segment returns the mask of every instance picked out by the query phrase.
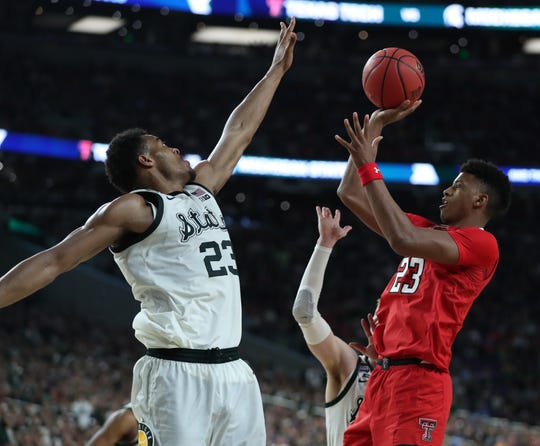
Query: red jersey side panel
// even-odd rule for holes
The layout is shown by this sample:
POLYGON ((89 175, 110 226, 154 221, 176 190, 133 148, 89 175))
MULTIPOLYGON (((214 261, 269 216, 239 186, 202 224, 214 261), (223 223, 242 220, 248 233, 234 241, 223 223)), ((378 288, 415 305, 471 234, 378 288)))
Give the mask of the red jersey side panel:
POLYGON ((377 315, 379 323, 374 332, 374 340, 377 350, 381 356, 393 358, 408 357, 416 357, 431 363, 440 369, 447 370, 451 359, 451 346, 473 302, 492 277, 498 262, 498 245, 493 235, 477 227, 460 228, 436 225, 423 217, 407 214, 412 223, 420 227, 430 227, 448 232, 457 244, 459 251, 459 259, 456 265, 439 264, 422 258, 408 257, 402 259, 396 272, 381 295, 381 300, 377 315))

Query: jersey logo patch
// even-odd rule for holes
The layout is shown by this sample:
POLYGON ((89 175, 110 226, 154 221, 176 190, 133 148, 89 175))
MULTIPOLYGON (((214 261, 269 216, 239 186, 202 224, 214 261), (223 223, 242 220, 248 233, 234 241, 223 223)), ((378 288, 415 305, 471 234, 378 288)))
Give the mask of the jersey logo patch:
POLYGON ((433 441, 432 440, 432 434, 435 429, 437 425, 437 420, 426 418, 419 418, 418 423, 419 421, 420 428, 422 431, 422 441, 429 442, 433 441))
POLYGON ((138 445, 141 446, 154 446, 154 436, 149 426, 141 422, 139 422, 138 439, 138 445))
POLYGON ((197 188, 197 189, 190 193, 194 196, 198 197, 201 201, 205 201, 209 199, 210 198, 210 194, 208 194, 205 190, 201 188, 197 188))

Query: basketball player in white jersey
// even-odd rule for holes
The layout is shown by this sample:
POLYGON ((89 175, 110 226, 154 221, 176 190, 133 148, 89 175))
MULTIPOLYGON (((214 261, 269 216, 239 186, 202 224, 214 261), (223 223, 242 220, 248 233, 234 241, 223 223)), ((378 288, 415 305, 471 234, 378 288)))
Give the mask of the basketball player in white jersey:
POLYGON ((130 404, 127 404, 109 415, 101 428, 96 432, 85 446, 136 446, 139 444, 138 439, 138 423, 134 415, 130 404))
POLYGON ((347 235, 352 226, 340 226, 340 211, 337 209, 334 216, 329 208, 316 206, 318 221, 319 237, 302 278, 293 306, 292 313, 301 328, 308 347, 324 368, 327 376, 325 395, 325 414, 327 446, 342 446, 344 430, 355 418, 363 398, 367 381, 371 373, 372 365, 376 365, 377 355, 372 343, 372 332, 376 322, 372 316, 368 315, 369 323, 362 319, 362 326, 369 343, 366 347, 356 343, 349 345, 340 338, 334 335, 330 327, 318 311, 317 306, 329 257, 336 242, 347 235), (359 350, 360 354, 355 349, 359 350))
POLYGON ((261 395, 257 380, 249 366, 238 357, 241 328, 240 286, 232 246, 221 211, 214 197, 226 183, 262 121, 281 80, 292 64, 296 38, 294 17, 288 27, 283 22, 271 65, 266 73, 228 118, 220 139, 208 158, 193 168, 183 158, 180 150, 169 146, 159 138, 139 129, 129 129, 112 139, 107 154, 106 168, 110 181, 125 194, 102 206, 85 223, 57 245, 18 264, 0 279, 0 307, 4 307, 30 295, 53 281, 57 276, 109 247, 140 305, 140 310, 133 322, 135 336, 147 347, 147 353, 134 366, 131 402, 133 411, 139 423, 139 443, 148 446, 264 446, 266 439, 261 395))

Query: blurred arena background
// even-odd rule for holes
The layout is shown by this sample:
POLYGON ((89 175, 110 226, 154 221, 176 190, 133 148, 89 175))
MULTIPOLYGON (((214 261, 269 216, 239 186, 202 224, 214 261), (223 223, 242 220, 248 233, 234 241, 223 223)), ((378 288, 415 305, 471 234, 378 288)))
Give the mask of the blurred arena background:
MULTIPOLYGON (((483 157, 507 168, 515 187, 510 214, 490 224, 500 243, 502 261, 494 279, 478 299, 455 343, 453 360, 454 402, 447 437, 448 446, 540 446, 540 250, 537 225, 540 200, 540 146, 538 135, 540 108, 540 55, 535 53, 535 38, 540 38, 540 2, 472 1, 462 4, 400 1, 364 4, 295 0, 270 2, 245 0, 180 1, 2 0, 0 7, 0 260, 1 274, 21 259, 56 242, 82 223, 102 203, 116 196, 98 159, 104 144, 125 127, 141 126, 195 156, 207 156, 218 138, 227 115, 270 64, 275 36, 265 45, 260 31, 277 31, 279 21, 295 13, 299 38, 295 60, 247 154, 256 157, 231 179, 218 198, 230 225, 242 285, 244 309, 244 356, 255 367, 264 393, 269 445, 323 445, 323 370, 309 355, 289 310, 317 234, 314 205, 343 209, 345 223, 354 225, 350 236, 337 246, 327 272, 320 308, 338 335, 349 341, 361 339, 360 319, 370 311, 398 261, 387 245, 359 224, 335 196, 339 179, 333 173, 347 157, 333 136, 343 132, 343 118, 373 110, 361 90, 361 68, 371 54, 382 47, 399 46, 414 52, 424 64, 427 79, 423 105, 412 117, 387 129, 379 159, 384 163, 397 163, 395 181, 389 185, 402 208, 437 219, 441 193, 466 157, 483 157), (432 182, 410 184, 418 162, 427 167, 432 182), (95 21, 81 29, 90 16, 110 20, 97 22, 110 27, 98 35, 95 21), (306 163, 326 161, 312 177, 306 163), (229 33, 208 38, 208 31, 225 27, 229 33), (297 161, 276 163, 275 158, 297 161)), ((144 350, 133 338, 130 324, 137 307, 107 251, 30 298, 0 312, 0 445, 82 445, 112 411, 129 399, 132 365, 144 350)))

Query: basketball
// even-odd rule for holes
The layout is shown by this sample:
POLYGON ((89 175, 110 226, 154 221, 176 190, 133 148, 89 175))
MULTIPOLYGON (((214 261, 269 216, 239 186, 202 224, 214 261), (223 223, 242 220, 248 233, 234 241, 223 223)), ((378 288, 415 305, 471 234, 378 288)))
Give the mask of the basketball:
POLYGON ((392 47, 379 50, 368 59, 363 69, 362 80, 363 89, 368 99, 376 106, 384 109, 397 107, 405 100, 415 101, 420 98, 424 90, 425 82, 424 70, 422 64, 414 54, 402 48, 392 47))

